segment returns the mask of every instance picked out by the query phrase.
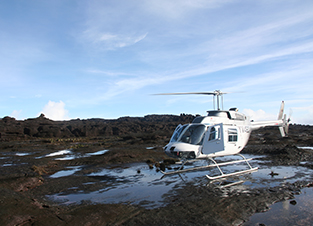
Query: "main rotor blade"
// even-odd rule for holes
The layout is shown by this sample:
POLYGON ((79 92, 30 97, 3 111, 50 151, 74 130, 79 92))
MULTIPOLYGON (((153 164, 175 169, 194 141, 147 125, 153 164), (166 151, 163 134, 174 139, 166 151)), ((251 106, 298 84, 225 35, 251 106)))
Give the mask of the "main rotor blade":
POLYGON ((204 95, 215 95, 213 96, 217 95, 228 94, 225 92, 216 91, 214 92, 190 92, 174 93, 168 93, 152 94, 155 95, 187 95, 191 94, 204 95))

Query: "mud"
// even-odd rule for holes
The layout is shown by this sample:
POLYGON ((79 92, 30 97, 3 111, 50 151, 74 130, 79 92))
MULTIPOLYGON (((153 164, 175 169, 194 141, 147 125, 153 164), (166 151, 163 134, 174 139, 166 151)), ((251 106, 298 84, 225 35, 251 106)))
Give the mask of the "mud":
MULTIPOLYGON (((280 138, 278 128, 270 128, 259 130, 252 134, 249 142, 242 154, 255 159, 250 163, 260 169, 254 173, 228 179, 225 183, 242 180, 240 184, 224 188, 217 183, 211 183, 205 176, 209 171, 201 171, 162 177, 159 167, 170 168, 175 167, 173 163, 163 152, 162 147, 169 141, 169 135, 151 132, 153 139, 147 139, 147 134, 141 134, 87 137, 61 138, 28 137, 16 140, 9 139, 3 140, 0 145, 0 225, 7 225, 263 225, 277 224, 277 214, 281 214, 281 219, 296 225, 309 225, 313 217, 310 204, 307 200, 312 199, 313 171, 313 128, 309 126, 291 125, 289 138, 280 138)), ((205 161, 192 164, 205 164, 205 161)), ((224 170, 233 170, 231 167, 224 170)))

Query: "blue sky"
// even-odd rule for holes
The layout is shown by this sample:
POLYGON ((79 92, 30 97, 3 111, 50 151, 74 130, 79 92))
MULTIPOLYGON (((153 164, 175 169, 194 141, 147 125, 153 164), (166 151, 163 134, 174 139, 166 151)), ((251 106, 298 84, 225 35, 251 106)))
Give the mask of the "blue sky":
POLYGON ((56 0, 52 1, 30 0, 5 0, 0 2, 0 117, 9 116, 21 119, 38 117, 42 112, 49 118, 56 120, 64 120, 76 118, 116 118, 124 116, 143 116, 149 114, 174 114, 187 113, 204 115, 212 106, 212 97, 192 95, 186 96, 155 96, 150 94, 174 92, 191 92, 220 90, 231 93, 224 96, 224 108, 236 107, 256 120, 276 119, 282 99, 286 102, 286 113, 292 112, 292 122, 313 125, 313 1, 279 0, 274 1, 266 0, 255 1, 245 0, 115 0, 100 1, 88 0, 56 0))

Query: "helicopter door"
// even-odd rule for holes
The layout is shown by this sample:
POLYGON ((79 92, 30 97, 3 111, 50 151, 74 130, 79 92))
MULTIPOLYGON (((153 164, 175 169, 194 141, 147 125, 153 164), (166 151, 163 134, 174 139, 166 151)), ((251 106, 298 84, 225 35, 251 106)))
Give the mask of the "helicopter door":
POLYGON ((202 153, 205 154, 216 153, 214 152, 223 151, 224 149, 224 148, 223 129, 223 123, 208 127, 204 140, 202 149, 202 153))

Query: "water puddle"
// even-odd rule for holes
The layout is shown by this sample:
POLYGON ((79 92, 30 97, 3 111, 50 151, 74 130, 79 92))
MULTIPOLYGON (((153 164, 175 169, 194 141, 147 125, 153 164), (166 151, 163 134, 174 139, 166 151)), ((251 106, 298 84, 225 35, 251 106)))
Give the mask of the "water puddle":
POLYGON ((79 158, 77 155, 70 155, 63 157, 59 158, 55 158, 55 160, 61 160, 62 161, 67 160, 71 160, 79 158))
POLYGON ((46 157, 52 157, 62 155, 72 154, 72 151, 70 150, 62 150, 60 151, 56 151, 58 152, 51 153, 45 156, 46 157))
POLYGON ((63 170, 56 173, 50 176, 52 178, 56 178, 68 176, 72 175, 76 172, 80 170, 81 166, 71 166, 73 167, 68 167, 67 166, 68 170, 63 170))
POLYGON ((85 157, 97 155, 102 155, 108 152, 110 150, 100 150, 102 151, 98 151, 93 153, 88 153, 84 155, 85 157))
MULTIPOLYGON (((94 179, 98 177, 100 183, 106 182, 102 188, 96 191, 90 192, 86 192, 83 190, 79 190, 74 193, 71 193, 70 189, 61 193, 49 196, 48 197, 65 204, 79 203, 84 200, 88 200, 95 203, 127 203, 138 204, 148 208, 153 208, 162 206, 164 202, 162 197, 173 188, 173 186, 183 182, 176 179, 180 176, 169 177, 161 179, 161 174, 154 169, 150 169, 147 164, 143 163, 138 164, 131 164, 125 168, 105 168, 99 172, 85 175, 94 179)), ((94 185, 98 182, 91 182, 90 183, 86 183, 83 185, 94 185)))
POLYGON ((34 154, 32 153, 16 152, 9 152, 7 153, 1 153, 3 156, 0 157, 0 166, 5 167, 16 166, 24 164, 27 164, 27 162, 23 162, 21 161, 23 157, 28 156, 34 154), (19 158, 20 156, 22 158, 19 158), (16 158, 17 156, 18 158, 16 158))
MULTIPOLYGON (((73 150, 64 149, 66 150, 61 150, 37 157, 34 157, 34 159, 39 159, 51 157, 55 157, 54 161, 55 160, 71 160, 75 159, 88 157, 102 155, 108 152, 110 150, 102 150, 94 152, 83 154, 76 152, 71 151, 73 150)), ((10 153, 1 153, 0 160, 4 160, 3 164, 0 164, 0 166, 7 167, 17 165, 15 164, 9 163, 13 161, 13 159, 12 161, 13 156, 21 157, 22 158, 17 160, 19 164, 27 164, 25 163, 21 163, 20 161, 23 157, 28 156, 30 156, 34 154, 33 152, 20 152, 12 153, 14 152, 10 153)))
POLYGON ((108 152, 110 150, 102 150, 100 151, 99 151, 91 153, 82 154, 78 153, 73 154, 72 152, 68 153, 65 157, 57 158, 54 160, 60 160, 62 161, 67 160, 71 160, 81 158, 89 157, 93 156, 102 155, 108 152))
POLYGON ((4 167, 11 166, 15 165, 10 163, 6 163, 1 165, 4 167))
POLYGON ((42 156, 37 157, 34 159, 38 159, 46 157, 53 157, 57 156, 66 155, 72 154, 72 151, 70 150, 61 150, 56 152, 55 152, 42 156))
POLYGON ((313 215, 312 207, 313 205, 313 188, 311 187, 302 189, 302 193, 300 195, 296 195, 294 199, 276 203, 271 206, 269 211, 262 213, 257 213, 250 217, 249 221, 243 224, 246 226, 253 225, 312 225, 313 215))
POLYGON ((79 153, 74 153, 73 151, 69 150, 62 150, 48 154, 44 156, 36 157, 36 159, 38 159, 46 157, 49 157, 64 156, 62 157, 55 158, 55 160, 71 160, 79 158, 89 157, 98 155, 102 155, 108 152, 110 150, 101 150, 96 152, 83 154, 79 153))
POLYGON ((298 147, 296 148, 303 149, 313 150, 313 147, 298 147))
POLYGON ((16 156, 25 156, 32 155, 32 153, 15 153, 16 156))

